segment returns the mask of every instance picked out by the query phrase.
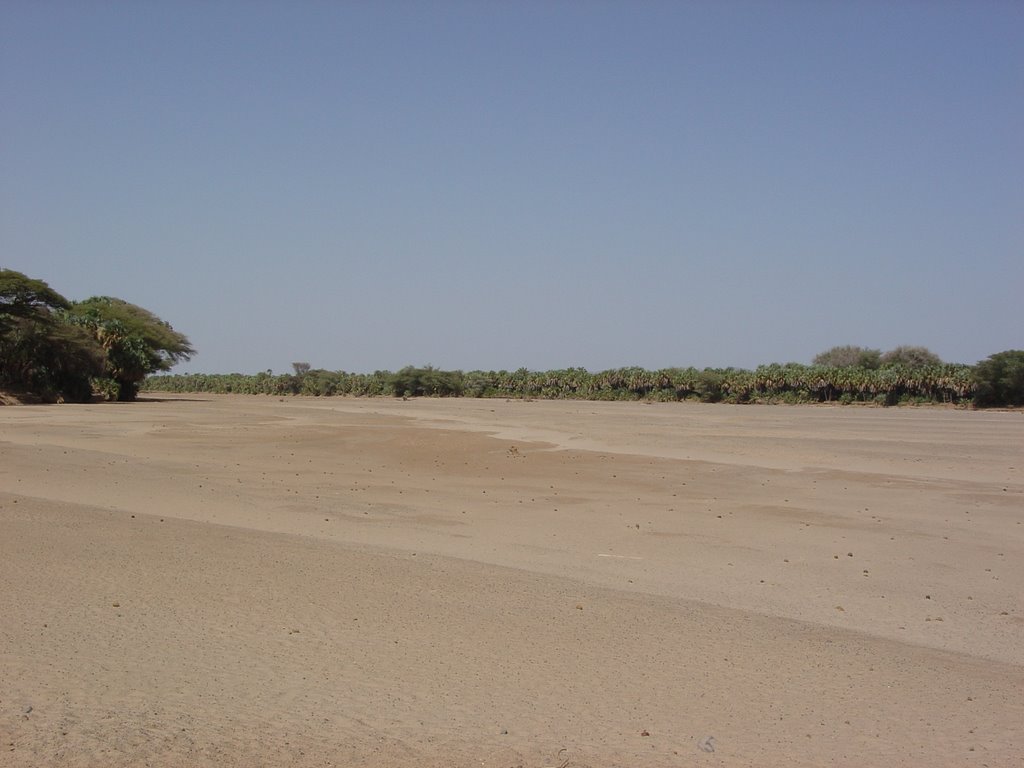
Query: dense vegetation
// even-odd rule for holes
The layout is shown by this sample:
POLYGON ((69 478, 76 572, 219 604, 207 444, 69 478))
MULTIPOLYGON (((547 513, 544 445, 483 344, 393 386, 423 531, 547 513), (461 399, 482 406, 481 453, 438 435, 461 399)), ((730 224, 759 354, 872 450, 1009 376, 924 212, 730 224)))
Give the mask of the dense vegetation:
POLYGON ((869 403, 881 405, 943 403, 985 406, 1024 405, 1024 351, 1003 351, 974 366, 944 363, 933 353, 923 347, 899 347, 887 353, 853 347, 837 347, 816 358, 846 364, 769 364, 750 370, 731 368, 720 369, 668 368, 653 371, 634 367, 592 373, 580 368, 546 371, 445 371, 430 367, 406 367, 395 373, 384 371, 364 374, 313 369, 306 363, 294 363, 295 373, 274 375, 271 371, 255 374, 188 374, 148 377, 143 388, 152 391, 328 396, 457 396, 519 398, 728 402, 733 403, 869 403))
POLYGON ((578 368, 541 372, 522 369, 515 371, 442 371, 432 368, 405 368, 395 374, 384 371, 362 374, 313 369, 293 374, 191 374, 149 377, 143 386, 149 391, 231 393, 282 395, 296 394, 320 396, 341 395, 373 396, 378 395, 411 396, 416 395, 527 398, 728 402, 733 403, 766 402, 798 403, 821 402, 894 404, 935 402, 962 403, 972 399, 976 386, 971 366, 946 364, 911 367, 899 364, 876 369, 771 364, 753 370, 670 368, 653 371, 637 368, 623 368, 594 373, 578 368))
POLYGON ((1024 406, 1024 350, 1011 350, 992 355, 974 368, 973 375, 975 386, 975 403, 980 406, 1024 406))
POLYGON ((147 310, 123 300, 109 297, 95 297, 79 302, 71 302, 41 281, 12 270, 0 269, 0 388, 48 400, 89 401, 96 392, 117 400, 133 400, 146 376, 158 371, 167 371, 176 363, 190 358, 194 352, 187 338, 147 310))

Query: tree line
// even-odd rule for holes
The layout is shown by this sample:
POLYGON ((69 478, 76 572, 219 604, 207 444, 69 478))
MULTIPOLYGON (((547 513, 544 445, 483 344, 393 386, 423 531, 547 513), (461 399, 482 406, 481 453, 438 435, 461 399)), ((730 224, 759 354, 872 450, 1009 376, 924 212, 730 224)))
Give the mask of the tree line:
MULTIPOLYGON (((870 403, 882 405, 944 403, 980 406, 1024 405, 1024 351, 1002 352, 975 366, 944 363, 920 347, 904 347, 876 357, 869 349, 870 364, 835 365, 830 352, 819 355, 811 366, 796 363, 763 365, 753 370, 730 368, 670 368, 651 370, 635 367, 619 368, 593 373, 581 368, 544 371, 447 371, 431 367, 405 367, 397 372, 379 371, 369 374, 314 369, 304 363, 295 364, 293 373, 159 375, 148 377, 143 387, 149 391, 323 396, 480 397, 559 399, 680 401, 743 403, 870 403)), ((850 348, 836 348, 838 354, 847 354, 850 348)))
POLYGON ((169 370, 176 363, 189 359, 195 353, 187 337, 146 309, 118 298, 98 296, 79 301, 70 301, 42 281, 9 269, 0 269, 0 388, 48 401, 88 402, 96 395, 120 401, 133 401, 148 374, 169 370))
POLYGON ((974 366, 944 362, 926 347, 903 346, 887 351, 856 346, 836 346, 816 356, 810 365, 795 363, 761 365, 754 370, 735 368, 662 368, 654 371, 632 366, 591 373, 582 367, 547 371, 457 371, 408 366, 396 372, 355 373, 315 369, 307 363, 294 363, 292 373, 224 374, 166 374, 176 364, 196 354, 187 337, 148 310, 118 298, 99 296, 76 302, 67 300, 44 282, 9 269, 0 269, 0 389, 33 395, 39 399, 84 402, 97 396, 124 401, 135 399, 139 391, 331 396, 338 395, 415 397, 419 396, 724 402, 731 403, 870 403, 884 405, 927 403, 972 404, 976 406, 1024 406, 1024 350, 1000 351, 974 366))

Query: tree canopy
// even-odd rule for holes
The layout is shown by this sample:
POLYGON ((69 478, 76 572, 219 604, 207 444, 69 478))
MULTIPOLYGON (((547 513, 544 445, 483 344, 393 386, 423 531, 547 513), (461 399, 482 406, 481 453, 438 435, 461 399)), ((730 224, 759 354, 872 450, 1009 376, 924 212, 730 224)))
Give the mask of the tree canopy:
POLYGON ((71 303, 43 281, 30 278, 15 270, 1 269, 0 274, 0 385, 47 399, 87 400, 91 395, 91 378, 103 374, 103 349, 86 331, 63 322, 62 314, 71 303))
POLYGON ((18 271, 7 269, 0 269, 0 317, 32 317, 41 309, 51 310, 58 309, 68 309, 70 302, 54 290, 44 281, 30 278, 18 271))
POLYGON ((109 297, 94 297, 81 302, 71 302, 42 280, 34 279, 14 270, 0 269, 0 385, 47 399, 89 400, 95 384, 122 400, 134 400, 140 384, 149 373, 168 370, 177 362, 189 359, 195 352, 187 338, 148 310, 120 299, 109 297))
POLYGON ((91 331, 106 352, 105 375, 117 383, 117 400, 131 400, 135 398, 139 385, 149 374, 170 369, 175 363, 189 359, 195 352, 188 339, 169 324, 144 308, 114 297, 98 296, 74 303, 66 313, 70 321, 91 331))
POLYGON ((902 345, 881 355, 880 362, 883 367, 900 366, 916 368, 943 364, 941 358, 926 347, 902 345))
POLYGON ((847 345, 833 347, 815 356, 813 360, 814 365, 836 368, 858 368, 871 370, 881 368, 894 367, 917 368, 942 365, 940 357, 926 347, 921 346, 901 345, 883 354, 880 350, 858 346, 847 345))
POLYGON ((975 403, 980 406, 1024 406, 1024 350, 1007 350, 990 356, 976 365, 973 372, 973 376, 976 386, 975 403))
POLYGON ((879 368, 881 354, 880 350, 850 345, 833 347, 815 356, 813 360, 813 364, 829 367, 842 368, 853 367, 870 369, 879 368))

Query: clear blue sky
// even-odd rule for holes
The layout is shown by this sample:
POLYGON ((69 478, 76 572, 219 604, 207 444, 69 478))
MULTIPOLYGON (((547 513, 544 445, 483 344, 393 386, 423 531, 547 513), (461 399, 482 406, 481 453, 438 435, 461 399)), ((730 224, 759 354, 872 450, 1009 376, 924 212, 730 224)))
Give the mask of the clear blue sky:
POLYGON ((322 2, 6 0, 0 7, 0 263, 42 279, 71 299, 110 294, 146 306, 188 335, 200 353, 177 371, 285 371, 293 361, 358 372, 425 364, 466 369, 752 366, 766 362, 806 361, 831 345, 925 345, 949 361, 970 362, 1024 344, 1024 10, 1022 2, 728 2, 322 2))

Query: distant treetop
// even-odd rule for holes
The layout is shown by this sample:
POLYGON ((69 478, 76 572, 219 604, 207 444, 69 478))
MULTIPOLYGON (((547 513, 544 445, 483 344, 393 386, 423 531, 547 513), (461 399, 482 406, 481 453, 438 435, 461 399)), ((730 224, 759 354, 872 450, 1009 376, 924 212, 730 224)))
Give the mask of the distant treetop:
POLYGON ((879 368, 881 355, 880 350, 850 345, 845 345, 832 348, 815 356, 813 360, 813 364, 829 367, 841 368, 854 367, 870 369, 879 368))
POLYGON ((848 345, 834 347, 815 356, 812 364, 828 367, 874 369, 900 366, 908 368, 920 368, 942 364, 940 357, 926 347, 918 346, 902 345, 882 354, 880 350, 857 346, 848 345))
POLYGON ((941 358, 924 346, 912 346, 902 345, 881 355, 881 363, 882 367, 901 366, 912 368, 923 367, 942 364, 941 358))

